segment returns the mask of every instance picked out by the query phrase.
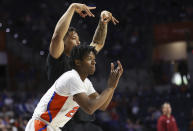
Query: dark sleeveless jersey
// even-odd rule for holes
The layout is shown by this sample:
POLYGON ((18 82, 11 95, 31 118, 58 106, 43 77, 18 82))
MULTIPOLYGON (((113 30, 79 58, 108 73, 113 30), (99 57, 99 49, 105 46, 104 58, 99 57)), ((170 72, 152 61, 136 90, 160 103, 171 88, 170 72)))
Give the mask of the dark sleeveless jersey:
POLYGON ((71 69, 70 66, 69 62, 70 58, 64 54, 63 54, 57 59, 53 58, 50 54, 48 54, 47 61, 47 74, 49 82, 49 84, 50 86, 54 84, 55 81, 65 72, 71 69))

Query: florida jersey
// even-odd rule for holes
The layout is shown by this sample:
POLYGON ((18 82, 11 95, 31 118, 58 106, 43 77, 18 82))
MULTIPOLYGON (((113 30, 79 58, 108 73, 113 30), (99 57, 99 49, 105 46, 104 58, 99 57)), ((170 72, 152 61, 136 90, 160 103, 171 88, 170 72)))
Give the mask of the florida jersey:
POLYGON ((42 120, 49 124, 50 126, 55 127, 63 127, 73 116, 76 112, 78 110, 79 106, 73 99, 73 95, 80 93, 85 93, 89 95, 95 92, 95 90, 90 80, 87 77, 83 82, 81 79, 77 71, 73 69, 73 70, 67 72, 61 75, 55 82, 52 86, 45 94, 41 99, 37 106, 35 110, 32 118, 42 120))

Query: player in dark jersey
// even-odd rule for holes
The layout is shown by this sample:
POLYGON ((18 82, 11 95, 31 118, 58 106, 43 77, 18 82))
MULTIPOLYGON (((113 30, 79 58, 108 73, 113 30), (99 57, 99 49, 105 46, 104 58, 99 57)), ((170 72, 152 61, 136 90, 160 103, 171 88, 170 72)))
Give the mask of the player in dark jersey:
MULTIPOLYGON (((35 109, 32 117, 29 121, 26 127, 25 131, 61 131, 59 128, 64 126, 74 115, 79 108, 83 109, 83 110, 89 114, 93 114, 96 110, 100 110, 105 111, 111 100, 115 90, 116 89, 121 76, 123 72, 123 69, 120 61, 117 61, 118 67, 115 68, 114 64, 111 62, 111 68, 107 86, 100 94, 96 92, 91 81, 87 77, 94 74, 96 67, 95 68, 96 60, 96 51, 93 46, 85 45, 77 45, 79 46, 74 46, 71 52, 70 58, 70 62, 72 70, 63 73, 55 82, 43 96, 35 109), (97 97, 92 97, 96 95, 97 93, 97 97)), ((80 131, 79 127, 77 130, 80 131)))
MULTIPOLYGON (((96 8, 97 7, 88 7, 87 5, 78 3, 72 3, 67 10, 60 19, 57 24, 51 40, 48 57, 47 58, 47 72, 49 83, 51 86, 57 78, 63 73, 67 71, 71 68, 69 64, 69 56, 71 51, 73 47, 80 44, 79 37, 77 32, 75 28, 68 27, 70 26, 70 24, 71 20, 74 14, 74 13, 78 13, 81 17, 85 18, 86 16, 93 17, 94 17, 90 10, 92 10, 96 8)), ((95 47, 96 51, 99 52, 103 47, 105 42, 107 31, 107 26, 109 21, 112 21, 115 25, 120 22, 114 18, 110 12, 106 11, 102 11, 100 17, 99 23, 96 30, 92 41, 90 45, 95 47)), ((75 114, 74 119, 69 122, 63 130, 68 131, 75 131, 77 127, 76 125, 78 125, 82 126, 81 122, 82 123, 87 126, 90 127, 94 127, 91 129, 87 128, 87 130, 97 130, 95 129, 101 130, 100 128, 95 125, 91 124, 91 122, 95 120, 95 116, 84 113, 80 108, 79 111, 75 114)), ((78 130, 81 131, 81 129, 78 130)), ((86 129, 83 130, 86 131, 86 129)))

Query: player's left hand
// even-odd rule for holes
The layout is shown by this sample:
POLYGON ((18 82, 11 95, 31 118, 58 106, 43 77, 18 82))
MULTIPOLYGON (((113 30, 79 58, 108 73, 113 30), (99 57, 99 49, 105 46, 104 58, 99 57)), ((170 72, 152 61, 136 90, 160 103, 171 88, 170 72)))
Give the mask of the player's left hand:
POLYGON ((103 22, 105 24, 109 22, 110 21, 112 21, 114 25, 118 24, 119 22, 113 15, 112 17, 112 13, 108 11, 104 10, 105 11, 102 11, 100 16, 101 22, 103 22))
POLYGON ((113 63, 111 63, 111 70, 108 81, 108 87, 114 88, 114 90, 117 86, 121 76, 122 76, 123 70, 122 66, 120 61, 118 59, 117 64, 118 62, 118 66, 115 70, 114 66, 115 67, 113 63))

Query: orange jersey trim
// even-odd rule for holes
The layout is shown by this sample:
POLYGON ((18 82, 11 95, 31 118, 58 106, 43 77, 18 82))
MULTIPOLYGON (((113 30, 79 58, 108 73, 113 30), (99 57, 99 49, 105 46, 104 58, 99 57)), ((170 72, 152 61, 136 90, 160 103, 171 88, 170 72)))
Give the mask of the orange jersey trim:
POLYGON ((47 124, 46 124, 43 122, 39 120, 35 120, 34 123, 34 125, 35 131, 47 131, 47 124))
POLYGON ((40 117, 45 120, 49 122, 51 122, 55 117, 60 110, 63 106, 68 98, 68 97, 58 95, 55 91, 49 102, 47 106, 47 111, 43 113, 40 117))

